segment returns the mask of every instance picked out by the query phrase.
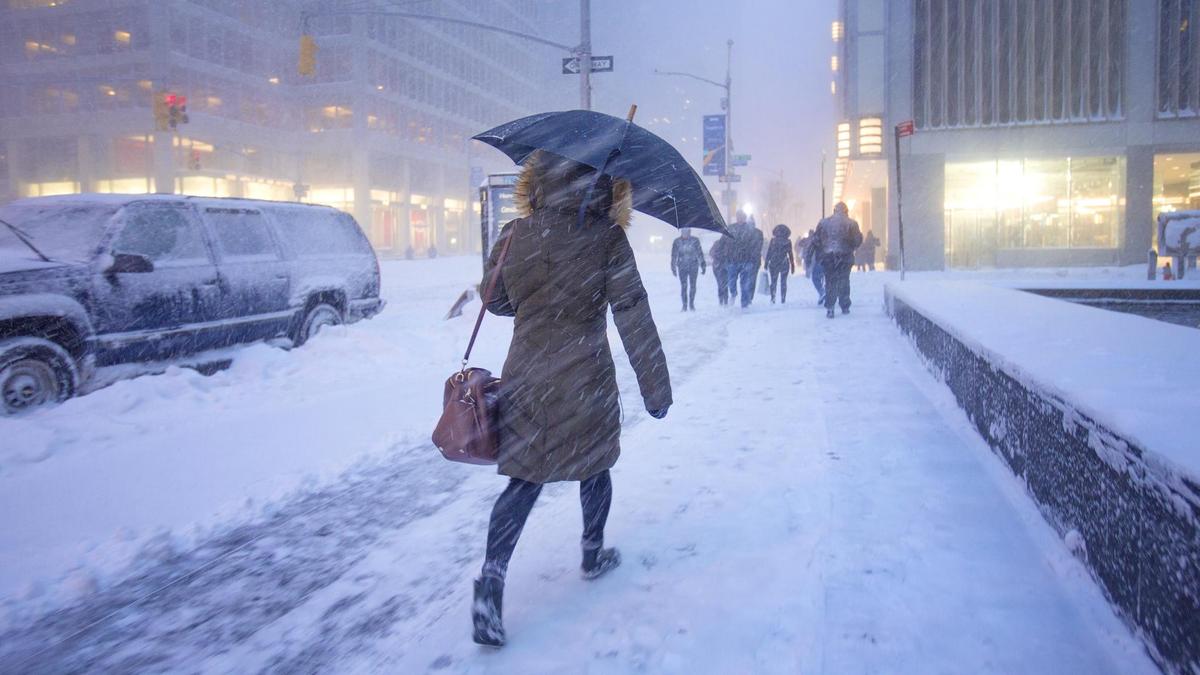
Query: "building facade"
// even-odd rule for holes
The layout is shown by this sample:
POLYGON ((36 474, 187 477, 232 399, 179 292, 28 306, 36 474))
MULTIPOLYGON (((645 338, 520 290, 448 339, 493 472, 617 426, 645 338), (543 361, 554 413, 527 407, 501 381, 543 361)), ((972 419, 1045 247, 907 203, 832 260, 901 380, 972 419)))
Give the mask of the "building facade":
MULTIPOLYGON (((353 213, 381 254, 466 251, 480 246, 470 166, 498 170, 507 166, 497 154, 468 139, 473 133, 556 102, 544 81, 557 76, 555 51, 511 37, 450 24, 415 21, 383 14, 399 7, 384 1, 352 2, 190 0, 7 0, 0 13, 0 202, 20 197, 81 192, 149 193, 158 192, 305 201, 330 205, 353 213), (154 96, 167 92, 186 97, 189 122, 167 132, 156 129, 154 96), (297 74, 300 34, 312 34, 317 46, 315 74, 297 74)), ((418 10, 539 34, 547 12, 562 11, 530 0, 448 0, 418 10)))
POLYGON ((1146 261, 1146 251, 1155 246, 1155 220, 1159 212, 1200 207, 1200 0, 1031 0, 1013 3, 984 0, 842 0, 840 19, 832 31, 836 46, 834 90, 839 104, 838 159, 834 196, 845 200, 866 224, 887 223, 885 243, 889 264, 898 262, 894 125, 912 119, 917 133, 900 142, 906 262, 913 269, 1129 264, 1146 261))

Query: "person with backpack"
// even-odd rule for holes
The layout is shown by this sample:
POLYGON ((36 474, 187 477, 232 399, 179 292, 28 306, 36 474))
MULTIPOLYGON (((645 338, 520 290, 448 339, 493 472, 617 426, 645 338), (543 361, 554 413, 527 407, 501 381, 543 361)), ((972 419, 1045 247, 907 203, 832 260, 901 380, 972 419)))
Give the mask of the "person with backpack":
POLYGON ((729 241, 728 237, 723 236, 710 247, 710 255, 717 287, 719 306, 726 306, 729 301, 728 271, 729 241))
POLYGON ((777 286, 780 292, 780 300, 782 304, 786 304, 788 275, 795 273, 795 260, 790 239, 790 229, 785 225, 779 224, 772 231, 773 236, 768 247, 765 258, 766 268, 769 275, 769 280, 771 303, 775 303, 777 286))
POLYGON ((816 252, 820 259, 826 278, 825 306, 827 318, 834 318, 834 304, 840 304, 842 314, 848 314, 851 305, 849 276, 854 262, 854 253, 863 241, 863 235, 857 222, 849 217, 848 208, 844 202, 839 202, 834 209, 834 214, 820 222, 814 235, 816 252))
POLYGON ((707 264, 704 258, 704 253, 699 239, 691 235, 690 228, 681 228, 681 235, 673 241, 671 257, 671 271, 679 280, 681 288, 682 311, 695 311, 696 282, 699 274, 706 273, 707 264))

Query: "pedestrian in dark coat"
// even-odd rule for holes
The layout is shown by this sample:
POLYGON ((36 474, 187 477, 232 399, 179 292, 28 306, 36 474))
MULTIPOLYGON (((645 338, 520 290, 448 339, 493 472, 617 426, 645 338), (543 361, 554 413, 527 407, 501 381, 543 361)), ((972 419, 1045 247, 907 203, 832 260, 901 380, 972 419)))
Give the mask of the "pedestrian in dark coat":
POLYGON ((680 280, 683 311, 695 310, 696 283, 698 275, 706 272, 707 266, 699 239, 691 235, 690 228, 681 228, 681 235, 673 242, 671 258, 671 272, 680 280))
POLYGON ((717 283, 718 300, 721 306, 727 305, 729 301, 729 289, 728 284, 729 246, 730 238, 723 236, 710 247, 710 255, 715 279, 717 283))
POLYGON ((827 317, 834 318, 833 307, 835 303, 840 305, 843 314, 847 314, 851 305, 849 274, 853 264, 855 251, 862 244, 863 238, 858 223, 849 217, 847 206, 840 201, 835 207, 833 215, 822 220, 818 226, 814 236, 816 250, 814 254, 820 257, 826 280, 825 304, 827 317))
POLYGON ((875 268, 876 252, 877 247, 881 244, 881 240, 873 234, 872 230, 868 229, 864 237, 863 243, 856 252, 855 257, 859 270, 864 272, 869 270, 873 272, 875 268))
POLYGON ((816 243, 815 230, 810 228, 808 235, 803 240, 804 248, 801 256, 805 270, 806 276, 810 277, 814 287, 818 294, 818 304, 823 306, 825 299, 824 271, 820 262, 820 258, 817 254, 815 243, 816 243))
POLYGON ((486 556, 472 609, 477 643, 500 645, 505 639, 501 617, 502 590, 507 566, 528 515, 545 482, 579 481, 583 513, 582 570, 586 578, 598 576, 620 563, 616 549, 604 549, 604 528, 611 500, 610 470, 620 455, 621 403, 607 332, 609 308, 635 374, 646 410, 655 418, 663 418, 673 401, 667 363, 625 229, 630 219, 632 191, 628 183, 597 175, 593 169, 547 153, 536 152, 525 161, 513 198, 524 214, 504 227, 490 255, 485 275, 496 265, 505 240, 513 238, 488 309, 495 314, 515 317, 513 338, 502 372, 498 426, 500 446, 498 471, 512 479, 497 500, 490 518, 486 556), (586 195, 590 196, 581 222, 578 215, 586 195))
POLYGON ((771 303, 775 303, 776 291, 779 287, 781 304, 786 302, 788 274, 795 274, 795 260, 790 239, 790 229, 781 224, 776 226, 772 232, 773 236, 767 250, 765 258, 766 267, 770 280, 770 287, 771 303))
POLYGON ((761 265, 763 249, 763 233, 748 222, 744 212, 738 210, 736 223, 729 229, 732 240, 732 252, 728 271, 730 294, 731 299, 736 296, 739 283, 741 287, 741 306, 746 309, 752 302, 757 281, 756 277, 761 265))

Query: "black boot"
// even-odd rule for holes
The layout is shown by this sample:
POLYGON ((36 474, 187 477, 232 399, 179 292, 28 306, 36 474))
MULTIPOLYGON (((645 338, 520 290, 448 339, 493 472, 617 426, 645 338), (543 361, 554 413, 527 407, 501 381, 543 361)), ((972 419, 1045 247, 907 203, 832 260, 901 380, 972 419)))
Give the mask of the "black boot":
POLYGON ((605 574, 620 565, 621 560, 619 552, 616 548, 603 548, 584 551, 581 569, 583 578, 587 580, 595 579, 605 574))
POLYGON ((505 645, 506 637, 502 622, 502 611, 503 581, 494 577, 483 577, 474 581, 474 601, 472 607, 474 631, 473 640, 480 645, 499 647, 505 645))
POLYGON ((835 317, 834 310, 831 308, 827 308, 826 314, 827 318, 831 319, 835 317))

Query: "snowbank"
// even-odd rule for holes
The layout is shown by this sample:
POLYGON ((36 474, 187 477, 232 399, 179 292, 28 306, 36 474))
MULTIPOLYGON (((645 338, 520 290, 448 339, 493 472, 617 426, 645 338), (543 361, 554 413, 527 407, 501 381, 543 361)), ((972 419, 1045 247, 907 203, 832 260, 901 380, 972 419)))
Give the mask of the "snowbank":
POLYGON ((1200 445, 1196 441, 1195 415, 1200 397, 1200 363, 1193 358, 1200 339, 1197 330, 978 283, 925 281, 888 285, 886 297, 887 310, 951 391, 983 437, 1025 483, 1048 520, 1073 543, 1117 609, 1140 630, 1161 661, 1181 670, 1200 668, 1200 535, 1200 445))

